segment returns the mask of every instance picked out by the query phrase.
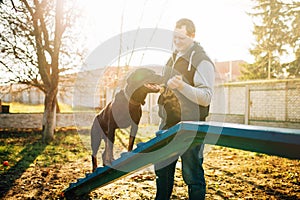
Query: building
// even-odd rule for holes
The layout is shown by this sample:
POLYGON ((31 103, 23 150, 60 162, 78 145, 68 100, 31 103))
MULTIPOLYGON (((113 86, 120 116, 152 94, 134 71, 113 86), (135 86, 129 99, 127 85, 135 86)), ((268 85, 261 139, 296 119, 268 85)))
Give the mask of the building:
MULTIPOLYGON (((110 101, 116 92, 125 86, 125 80, 128 73, 138 67, 126 66, 121 67, 112 66, 102 69, 102 68, 86 71, 82 71, 78 73, 64 75, 60 77, 59 91, 58 96, 58 102, 83 108, 85 107, 101 109, 110 101)), ((18 102, 28 104, 44 104, 44 94, 39 89, 23 84, 14 84, 12 85, 0 86, 0 92, 1 90, 0 99, 4 102, 18 102)), ((218 74, 217 78, 223 81, 221 82, 232 82, 237 81, 241 74, 241 68, 245 61, 239 60, 231 61, 215 62, 216 70, 218 74)), ((146 66, 157 72, 155 73, 162 74, 162 66, 146 66)))
POLYGON ((232 60, 234 61, 230 61, 216 62, 215 63, 216 70, 219 75, 219 78, 225 82, 231 82, 238 81, 241 74, 242 65, 246 63, 245 61, 241 60, 232 60))

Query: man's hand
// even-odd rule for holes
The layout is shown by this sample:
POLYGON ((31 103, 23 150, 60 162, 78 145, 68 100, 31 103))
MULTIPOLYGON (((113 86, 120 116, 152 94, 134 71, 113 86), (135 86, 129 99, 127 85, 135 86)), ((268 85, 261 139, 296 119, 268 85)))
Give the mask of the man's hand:
POLYGON ((182 76, 177 75, 173 77, 167 82, 168 87, 172 89, 182 90, 180 89, 182 89, 184 85, 184 81, 182 80, 182 76))

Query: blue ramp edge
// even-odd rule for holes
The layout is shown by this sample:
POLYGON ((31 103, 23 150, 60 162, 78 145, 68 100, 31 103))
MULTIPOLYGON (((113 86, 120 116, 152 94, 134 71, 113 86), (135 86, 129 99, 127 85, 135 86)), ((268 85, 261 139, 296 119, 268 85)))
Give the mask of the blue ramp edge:
POLYGON ((235 124, 214 122, 197 122, 188 121, 181 122, 167 130, 159 131, 156 134, 157 136, 147 142, 140 144, 131 152, 123 153, 120 158, 114 161, 111 166, 100 167, 93 173, 86 174, 86 177, 78 179, 76 183, 71 183, 68 188, 63 191, 64 197, 71 199, 85 195, 95 189, 106 185, 149 165, 166 160, 176 155, 184 153, 186 149, 192 145, 200 144, 202 143, 222 146, 262 153, 293 159, 300 159, 300 130, 295 129, 277 128, 266 127, 235 124))

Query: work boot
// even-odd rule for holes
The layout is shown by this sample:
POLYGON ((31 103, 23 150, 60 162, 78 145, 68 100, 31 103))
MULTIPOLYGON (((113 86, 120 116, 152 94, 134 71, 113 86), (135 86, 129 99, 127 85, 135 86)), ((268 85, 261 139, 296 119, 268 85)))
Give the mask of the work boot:
POLYGON ((93 156, 92 157, 92 172, 94 172, 96 170, 97 166, 97 158, 93 156))

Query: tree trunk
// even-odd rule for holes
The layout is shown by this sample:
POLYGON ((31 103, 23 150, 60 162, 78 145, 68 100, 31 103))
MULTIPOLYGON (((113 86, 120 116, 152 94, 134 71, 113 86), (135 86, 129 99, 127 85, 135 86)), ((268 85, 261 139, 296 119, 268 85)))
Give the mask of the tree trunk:
POLYGON ((61 111, 60 110, 60 106, 59 106, 57 98, 56 99, 56 113, 60 113, 61 111))
POLYGON ((43 142, 48 144, 49 143, 54 140, 54 132, 56 125, 56 103, 57 89, 50 91, 45 95, 45 104, 43 119, 43 125, 42 138, 43 142))

